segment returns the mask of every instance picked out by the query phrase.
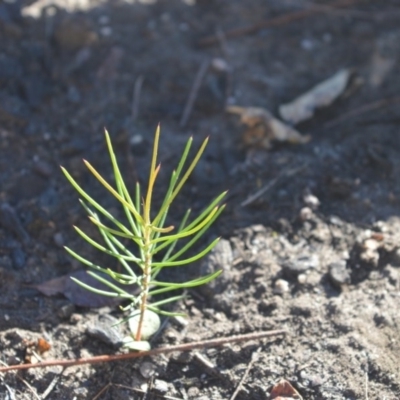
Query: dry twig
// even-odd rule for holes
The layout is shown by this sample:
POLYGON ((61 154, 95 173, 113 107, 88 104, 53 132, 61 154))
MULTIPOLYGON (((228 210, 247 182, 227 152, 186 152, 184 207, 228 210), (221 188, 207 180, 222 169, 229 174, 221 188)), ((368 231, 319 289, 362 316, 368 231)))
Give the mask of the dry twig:
POLYGON ((87 364, 92 364, 105 362, 118 361, 136 358, 140 358, 179 351, 189 351, 194 349, 221 346, 225 344, 239 342, 262 339, 268 337, 287 334, 287 330, 280 330, 264 331, 246 334, 220 338, 188 343, 172 346, 157 348, 152 350, 140 352, 135 352, 126 354, 110 355, 105 355, 69 360, 50 360, 35 364, 23 364, 11 366, 0 367, 0 372, 7 372, 13 370, 23 370, 33 368, 41 368, 59 365, 65 367, 87 364))
POLYGON ((93 398, 92 400, 98 400, 103 393, 110 388, 113 384, 110 382, 102 388, 93 398))
POLYGON ((231 396, 230 400, 234 400, 237 396, 240 391, 241 390, 244 383, 247 378, 250 371, 255 361, 257 361, 259 354, 261 350, 261 347, 259 347, 254 353, 253 351, 252 357, 241 380, 240 380, 239 384, 236 389, 232 396, 231 396))
MULTIPOLYGON (((145 395, 147 392, 141 389, 137 388, 135 388, 120 384, 112 384, 113 386, 118 388, 122 388, 126 390, 130 390, 135 392, 140 393, 145 395)), ((166 400, 183 400, 183 399, 170 396, 166 395, 163 395, 155 393, 154 396, 162 398, 166 400)))
POLYGON ((274 186, 284 177, 288 177, 296 174, 302 170, 306 167, 306 164, 304 164, 299 167, 295 168, 287 168, 284 170, 277 176, 270 181, 264 186, 254 194, 249 196, 246 200, 241 203, 241 206, 244 207, 248 206, 264 194, 274 186))
POLYGON ((141 90, 144 79, 143 75, 139 75, 137 79, 135 80, 133 93, 132 108, 131 112, 132 110, 131 116, 133 121, 134 121, 138 118, 139 110, 140 98, 141 90))
POLYGON ((205 60, 200 66, 192 86, 185 108, 180 121, 180 126, 183 127, 185 126, 189 118, 192 111, 193 107, 195 101, 202 82, 208 70, 210 64, 210 60, 205 60))
POLYGON ((391 104, 395 104, 400 102, 400 97, 390 97, 392 98, 381 99, 361 106, 348 112, 343 114, 339 117, 327 122, 324 126, 326 128, 331 128, 349 119, 366 113, 370 113, 372 111, 382 108, 391 104))
POLYGON ((40 397, 42 399, 40 400, 45 400, 50 394, 58 382, 61 376, 65 370, 65 368, 63 368, 59 374, 55 376, 47 388, 40 397))
MULTIPOLYGON (((286 24, 322 13, 331 11, 334 9, 344 7, 348 7, 360 1, 361 0, 337 0, 327 5, 321 6, 316 5, 309 9, 302 10, 287 14, 274 18, 266 20, 247 26, 240 28, 236 28, 225 32, 225 38, 233 38, 255 33, 260 30, 274 27, 286 24)), ((213 45, 219 42, 218 35, 213 35, 204 38, 198 42, 198 45, 202 47, 213 45)))

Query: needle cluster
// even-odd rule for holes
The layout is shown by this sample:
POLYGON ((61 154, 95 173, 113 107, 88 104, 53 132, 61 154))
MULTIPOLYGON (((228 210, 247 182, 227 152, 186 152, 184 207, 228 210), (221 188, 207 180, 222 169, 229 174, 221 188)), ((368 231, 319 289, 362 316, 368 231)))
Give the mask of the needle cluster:
POLYGON ((128 301, 128 305, 124 310, 131 310, 128 318, 133 337, 126 346, 135 350, 146 350, 150 347, 147 340, 159 328, 159 315, 182 315, 163 309, 165 305, 181 299, 182 295, 167 295, 171 292, 205 284, 217 277, 220 271, 188 281, 179 283, 159 281, 157 275, 165 268, 184 266, 196 261, 211 251, 219 239, 213 241, 198 253, 186 255, 222 212, 225 206, 220 204, 227 192, 218 195, 202 213, 190 222, 190 209, 186 212, 177 228, 166 224, 167 215, 171 205, 187 181, 202 155, 208 142, 206 138, 190 163, 185 167, 193 140, 188 140, 176 169, 172 172, 169 185, 159 210, 154 211, 152 207, 152 199, 156 180, 161 168, 157 161, 160 133, 158 126, 155 136, 146 194, 142 198, 140 186, 137 182, 133 197, 129 192, 122 177, 108 132, 105 135, 114 175, 115 187, 107 182, 88 161, 84 160, 85 165, 103 186, 116 198, 123 208, 126 220, 124 224, 104 208, 80 186, 65 168, 61 167, 67 179, 82 197, 80 201, 89 216, 90 221, 97 227, 103 240, 102 244, 90 237, 78 227, 73 227, 81 237, 97 249, 117 259, 122 268, 117 272, 110 268, 100 266, 81 256, 71 249, 66 247, 68 253, 90 268, 88 274, 105 285, 108 290, 99 290, 73 278, 80 285, 86 289, 104 296, 118 297, 128 301), (139 294, 134 295, 131 291, 125 290, 124 285, 138 285, 139 294), (153 301, 154 296, 163 294, 163 300, 153 301))

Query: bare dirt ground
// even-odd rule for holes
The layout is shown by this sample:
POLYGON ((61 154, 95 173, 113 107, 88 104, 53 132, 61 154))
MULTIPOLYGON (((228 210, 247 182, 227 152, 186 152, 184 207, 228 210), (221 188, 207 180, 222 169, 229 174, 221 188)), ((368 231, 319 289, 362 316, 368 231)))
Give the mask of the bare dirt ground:
MULTIPOLYGON (((182 280, 200 275, 198 271, 221 267, 225 272, 217 283, 192 292, 177 308, 189 314, 187 326, 167 319, 152 347, 272 329, 287 329, 288 335, 217 348, 114 363, 0 373, 0 399, 231 399, 250 363, 250 369, 235 399, 269 399, 272 384, 286 378, 304 399, 400 399, 400 113, 400 3, 362 1, 320 2, 264 0, 237 0, 157 1, 152 4, 116 0, 100 2, 0 2, 0 363, 9 365, 23 363, 36 340, 43 337, 52 347, 41 355, 42 359, 63 359, 121 352, 109 339, 109 333, 100 334, 92 327, 110 326, 108 319, 122 317, 118 307, 84 308, 63 296, 45 296, 33 286, 83 268, 63 251, 64 243, 99 262, 102 256, 81 242, 71 227, 75 223, 91 232, 78 198, 58 168, 63 164, 99 200, 105 192, 86 171, 81 158, 88 159, 108 177, 111 172, 102 129, 108 127, 129 184, 146 181, 153 131, 160 120, 162 128, 160 156, 163 168, 156 198, 160 198, 165 181, 188 137, 192 135, 197 145, 209 134, 211 139, 205 156, 172 212, 176 220, 188 206, 198 211, 218 193, 228 188, 228 208, 210 233, 208 239, 221 234, 224 239, 205 262, 174 271, 165 279, 182 280), (354 82, 335 102, 295 128, 311 139, 305 144, 272 143, 268 150, 262 140, 250 146, 237 116, 224 112, 227 105, 262 107, 279 117, 278 108, 344 68, 351 68, 354 82), (195 100, 190 113, 184 114, 190 92, 195 100), (193 81, 203 72, 198 92, 193 91, 193 81), (341 8, 326 8, 340 2, 341 8)), ((103 205, 114 207, 110 198, 104 198, 103 205)))

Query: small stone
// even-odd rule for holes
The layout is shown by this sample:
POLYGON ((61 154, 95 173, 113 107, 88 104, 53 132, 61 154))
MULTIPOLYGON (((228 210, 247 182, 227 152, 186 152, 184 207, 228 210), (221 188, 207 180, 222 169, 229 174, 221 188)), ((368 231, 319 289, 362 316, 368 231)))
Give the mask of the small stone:
POLYGON ((224 59, 220 58, 214 58, 211 62, 211 68, 216 72, 221 73, 225 73, 229 71, 230 69, 229 65, 224 59))
POLYGON ((304 203, 313 210, 317 209, 319 207, 320 203, 319 199, 315 196, 310 193, 307 193, 303 198, 304 203))
POLYGON ((378 250, 381 245, 381 243, 374 239, 370 238, 367 238, 362 244, 362 250, 360 254, 360 259, 368 264, 370 264, 374 266, 374 267, 378 266, 380 256, 378 250))
POLYGON ((308 295, 304 295, 297 298, 296 299, 295 304, 290 307, 290 311, 292 315, 300 315, 305 317, 309 317, 312 315, 313 305, 311 300, 309 296, 308 295))
POLYGON ((55 244, 59 247, 63 247, 64 245, 64 238, 62 233, 60 232, 58 232, 54 234, 53 239, 55 244))
POLYGON ((307 281, 307 275, 303 273, 301 274, 299 274, 297 278, 298 282, 298 283, 303 284, 305 284, 307 281))
POLYGON ((13 355, 7 358, 7 365, 17 365, 21 363, 21 359, 18 357, 13 355))
POLYGON ((156 367, 153 363, 144 361, 146 362, 141 363, 139 370, 142 376, 146 379, 148 379, 152 377, 156 374, 156 367))
POLYGON ((73 388, 73 398, 79 400, 87 399, 89 396, 88 397, 89 391, 88 393, 88 388, 84 387, 73 388))
POLYGON ((164 337, 170 342, 168 343, 177 343, 180 336, 178 332, 174 329, 172 327, 168 327, 165 331, 164 333, 164 337))
POLYGON ((77 324, 81 322, 83 318, 84 317, 80 314, 72 314, 70 318, 70 322, 73 324, 77 324))
POLYGON ((223 293, 231 281, 232 275, 233 252, 229 240, 221 239, 209 254, 209 255, 202 260, 200 267, 200 275, 206 275, 221 270, 224 272, 217 278, 206 285, 200 286, 199 289, 203 295, 213 297, 217 294, 223 293))
POLYGON ((313 215, 313 212, 311 208, 307 207, 303 207, 300 211, 299 213, 299 217, 301 221, 306 221, 311 219, 313 215))
POLYGON ((162 380, 156 379, 155 380, 153 384, 153 389, 161 393, 166 394, 168 391, 168 383, 162 380))
POLYGON ((133 134, 129 141, 131 146, 135 146, 140 145, 144 142, 144 140, 143 136, 139 134, 135 134, 134 136, 133 134))
POLYGON ((57 313, 60 318, 65 320, 69 319, 75 310, 75 306, 71 303, 68 304, 63 306, 59 309, 57 313))
POLYGON ((181 316, 177 315, 179 316, 174 316, 172 317, 173 321, 177 323, 180 327, 184 328, 189 325, 187 324, 189 323, 187 318, 182 316, 181 316))
POLYGON ((340 262, 335 262, 331 263, 328 267, 328 274, 331 281, 334 285, 340 288, 342 285, 349 284, 351 281, 350 273, 346 266, 346 262, 344 261, 338 261, 340 262))
POLYGON ((280 279, 279 279, 275 282, 274 287, 274 293, 279 294, 283 294, 289 292, 289 284, 286 280, 280 279))
POLYGON ((305 272, 310 269, 317 269, 319 265, 319 257, 315 254, 309 256, 300 256, 292 260, 286 261, 282 266, 283 272, 288 279, 297 278, 298 275, 305 272))
POLYGON ((187 394, 189 398, 198 398, 200 391, 198 387, 194 386, 193 386, 188 389, 187 394))
POLYGON ((87 328, 86 333, 90 336, 95 338, 115 348, 118 348, 122 345, 123 339, 119 331, 118 326, 114 325, 118 323, 118 320, 109 315, 104 314, 99 316, 97 321, 87 328))

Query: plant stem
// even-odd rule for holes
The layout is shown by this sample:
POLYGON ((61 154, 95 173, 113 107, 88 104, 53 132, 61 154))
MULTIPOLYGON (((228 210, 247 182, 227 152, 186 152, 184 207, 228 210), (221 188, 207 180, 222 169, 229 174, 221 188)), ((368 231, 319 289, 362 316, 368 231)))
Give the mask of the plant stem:
POLYGON ((135 338, 136 341, 140 341, 142 334, 142 328, 144 319, 144 315, 147 307, 147 301, 151 276, 152 257, 151 246, 151 237, 152 229, 150 224, 146 224, 143 237, 144 239, 144 260, 143 277, 141 290, 140 301, 140 315, 139 320, 138 327, 135 338))

